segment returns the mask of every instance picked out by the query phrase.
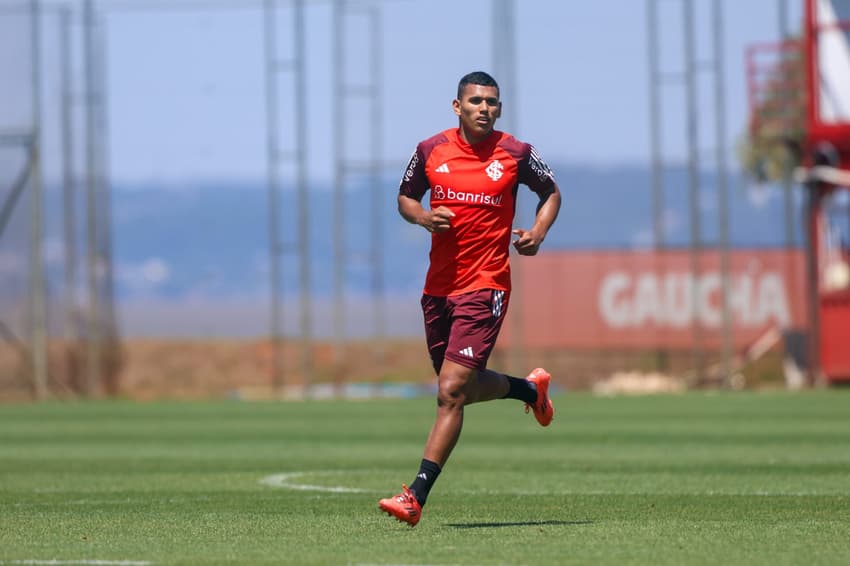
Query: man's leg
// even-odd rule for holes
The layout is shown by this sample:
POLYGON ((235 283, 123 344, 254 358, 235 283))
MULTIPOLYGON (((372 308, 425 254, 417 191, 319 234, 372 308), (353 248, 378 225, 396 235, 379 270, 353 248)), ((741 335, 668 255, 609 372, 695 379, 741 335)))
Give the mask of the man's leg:
POLYGON ((458 440, 463 426, 464 407, 469 404, 503 398, 511 398, 527 401, 526 411, 533 407, 535 416, 542 426, 546 426, 551 422, 554 411, 548 397, 549 374, 541 369, 535 369, 527 379, 514 378, 486 369, 479 371, 445 359, 441 366, 438 381, 438 404, 436 417, 428 438, 418 473, 410 488, 403 486, 403 491, 395 497, 381 500, 378 505, 385 511, 412 526, 417 524, 430 491, 458 440))
POLYGON ((485 368, 480 374, 480 380, 488 380, 495 384, 499 384, 497 397, 491 398, 507 398, 519 400, 529 403, 534 403, 537 398, 537 391, 536 384, 527 379, 510 376, 506 374, 502 374, 485 368))
POLYGON ((417 523, 430 491, 458 440, 463 426, 464 407, 468 404, 506 397, 510 389, 508 377, 488 370, 479 371, 449 360, 445 360, 439 365, 437 405, 436 417, 425 446, 423 457, 416 477, 409 489, 405 486, 402 493, 392 498, 382 500, 378 503, 382 509, 413 526, 417 523))
POLYGON ((478 401, 484 401, 496 398, 506 398, 519 400, 526 403, 526 414, 532 409, 535 417, 542 426, 548 426, 552 421, 554 414, 554 408, 549 398, 548 393, 551 377, 547 371, 541 368, 536 368, 525 378, 519 378, 498 373, 488 369, 479 372, 479 381, 482 385, 482 396, 478 401))
POLYGON ((507 381, 487 378, 481 381, 479 371, 461 365, 446 359, 442 365, 438 380, 437 409, 436 418, 425 446, 424 458, 437 464, 442 468, 454 448, 462 430, 464 409, 465 405, 482 400, 482 396, 495 395, 489 398, 495 398, 502 389, 506 389, 507 381))
POLYGON ((516 394, 515 398, 531 404, 536 402, 538 398, 536 383, 527 379, 513 378, 487 369, 478 371, 445 359, 440 370, 437 400, 438 404, 436 418, 425 446, 424 458, 443 467, 457 442, 462 429, 464 407, 469 404, 505 398, 515 390, 516 394))
POLYGON ((442 363, 435 362, 435 367, 439 367, 436 417, 425 446, 423 458, 415 479, 409 489, 405 484, 401 493, 393 497, 379 500, 379 508, 414 527, 421 517, 421 512, 430 491, 459 438, 463 423, 463 409, 470 399, 476 397, 478 371, 445 359, 442 363))
POLYGON ((420 506, 424 505, 432 486, 449 457, 460 436, 463 424, 464 408, 468 404, 502 398, 509 392, 508 377, 486 370, 480 371, 466 367, 450 360, 446 360, 442 363, 438 379, 437 413, 425 447, 420 469, 411 487, 420 506))
MULTIPOLYGON (((476 370, 453 360, 466 356, 477 366, 483 368, 496 341, 507 307, 508 295, 503 291, 483 290, 460 296, 445 298, 423 296, 422 303, 428 344, 433 364, 438 373, 438 403, 436 417, 428 438, 417 476, 409 490, 405 485, 400 495, 379 501, 380 508, 412 526, 418 523, 423 506, 432 487, 458 440, 463 426, 464 408, 468 404, 502 398, 513 398, 540 405, 537 383, 526 379, 513 378, 487 369, 476 370)), ((542 396, 549 402, 544 389, 542 396)))

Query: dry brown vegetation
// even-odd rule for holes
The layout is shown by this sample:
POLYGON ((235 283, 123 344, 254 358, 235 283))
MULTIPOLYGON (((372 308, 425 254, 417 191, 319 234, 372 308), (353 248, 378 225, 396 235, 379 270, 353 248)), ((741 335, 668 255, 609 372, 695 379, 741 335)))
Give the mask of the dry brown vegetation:
MULTIPOLYGON (((122 342, 118 348, 103 352, 106 360, 114 369, 97 389, 95 397, 114 396, 138 400, 164 399, 279 398, 300 396, 305 382, 303 347, 299 342, 285 342, 282 347, 283 363, 278 383, 273 377, 271 344, 266 340, 238 340, 134 339, 122 342)), ((650 376, 660 373, 679 379, 689 374, 694 362, 692 352, 579 351, 557 350, 517 352, 496 348, 490 366, 494 369, 522 375, 537 365, 549 369, 557 386, 571 390, 583 390, 620 372, 633 372, 650 376)), ((339 351, 329 342, 313 343, 307 359, 312 369, 312 385, 341 386, 347 383, 368 383, 383 384, 410 383, 425 386, 433 384, 434 380, 424 343, 418 340, 399 340, 378 344, 367 342, 346 343, 339 351)), ((50 349, 50 395, 59 398, 73 398, 86 391, 86 369, 79 350, 71 353, 60 343, 53 343, 50 349)), ((11 401, 29 400, 33 397, 30 367, 22 350, 4 346, 0 351, 0 400, 11 401)), ((746 387, 782 386, 781 351, 771 353, 742 369, 746 387)), ((722 382, 709 378, 700 383, 688 382, 689 386, 710 387, 723 386, 722 382)), ((708 366, 716 360, 716 355, 706 355, 708 366)))

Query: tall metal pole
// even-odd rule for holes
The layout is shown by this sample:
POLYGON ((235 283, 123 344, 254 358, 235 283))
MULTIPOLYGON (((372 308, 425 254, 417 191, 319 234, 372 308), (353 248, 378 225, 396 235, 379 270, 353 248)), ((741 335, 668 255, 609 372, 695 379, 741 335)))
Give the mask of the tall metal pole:
POLYGON ((375 337, 377 341, 376 360, 380 368, 385 364, 385 342, 387 337, 385 299, 384 223, 385 219, 382 203, 385 193, 382 183, 380 166, 383 130, 382 111, 383 107, 380 84, 382 73, 382 61, 383 51, 381 39, 383 34, 380 9, 377 5, 372 5, 369 12, 371 23, 371 78, 372 94, 370 108, 370 120, 371 124, 370 149, 371 158, 370 173, 372 188, 373 215, 371 226, 372 291, 375 317, 375 337))
POLYGON ((650 112, 650 147, 653 229, 653 245, 657 252, 664 248, 664 227, 663 223, 664 213, 664 199, 661 170, 661 135, 659 126, 660 106, 658 83, 660 74, 659 69, 659 45, 657 19, 657 0, 647 0, 647 17, 649 68, 650 76, 649 84, 650 112))
MULTIPOLYGON (((500 85, 500 97, 507 102, 504 114, 499 119, 499 129, 514 133, 518 120, 518 114, 515 55, 516 51, 514 27, 515 17, 515 0, 492 0, 493 25, 491 41, 492 45, 494 74, 500 85)), ((522 302, 523 286, 522 259, 515 255, 511 266, 513 274, 510 301, 510 318, 511 340, 509 349, 510 366, 514 372, 526 371, 525 352, 523 348, 524 326, 522 302)), ((527 217, 528 207, 524 206, 518 194, 516 213, 520 218, 516 221, 521 225, 532 220, 527 217)))
POLYGON ((271 378, 273 390, 277 391, 284 385, 282 341, 281 302, 280 292, 281 282, 280 208, 278 158, 279 154, 277 99, 278 100, 277 76, 275 63, 277 46, 276 31, 276 0, 265 0, 263 13, 264 21, 265 97, 266 109, 266 134, 268 203, 268 220, 270 291, 271 307, 270 320, 271 363, 271 378))
MULTIPOLYGON (((823 212, 822 194, 816 181, 806 185, 805 217, 806 221, 805 239, 806 261, 806 280, 808 289, 809 335, 808 353, 809 357, 809 371, 808 380, 810 385, 817 385, 823 381, 820 356, 821 347, 819 277, 817 256, 820 239, 819 225, 823 212)), ((814 0, 806 0, 804 7, 804 23, 803 42, 805 46, 803 54, 806 73, 806 95, 808 100, 805 119, 805 124, 816 124, 820 115, 819 80, 816 62, 818 55, 818 27, 817 4, 814 0)))
POLYGON ((698 286, 701 267, 701 250, 700 193, 698 137, 698 114, 696 84, 696 68, 693 0, 684 0, 684 19, 683 26, 685 45, 687 132, 690 226, 691 303, 694 365, 697 379, 702 380, 704 376, 703 342, 698 295, 698 286))
MULTIPOLYGON (((795 238, 795 224, 793 198, 793 187, 791 166, 784 172, 782 180, 784 215, 784 239, 786 251, 793 247, 795 238)), ((788 0, 778 0, 777 10, 778 14, 778 24, 780 37, 783 41, 789 39, 791 34, 788 23, 788 0)), ((790 261, 787 271, 791 275, 790 266, 790 261)), ((790 166, 790 158, 788 162, 790 166)))
POLYGON ((807 304, 809 329, 808 352, 808 372, 807 381, 810 386, 818 385, 822 380, 820 353, 821 349, 820 305, 819 288, 818 247, 820 243, 819 226, 823 211, 822 196, 816 181, 809 181, 806 187, 805 212, 805 243, 805 274, 807 285, 807 304))
POLYGON ((85 80, 86 87, 85 106, 86 128, 86 176, 87 180, 86 203, 87 229, 87 268, 89 301, 87 355, 85 393, 90 396, 95 395, 101 382, 101 339, 98 274, 99 268, 98 231, 98 207, 96 141, 96 122, 95 111, 96 101, 94 69, 95 48, 94 43, 94 0, 85 0, 83 17, 84 22, 85 80))
POLYGON ((714 56, 715 113, 716 124, 715 129, 717 171, 716 175, 718 207, 718 224, 722 295, 722 341, 721 364, 724 380, 728 380, 731 373, 732 341, 732 326, 730 306, 730 260, 729 249, 728 184, 726 133, 726 102, 725 91, 724 38, 722 0, 714 0, 713 6, 714 56))
POLYGON ((311 250, 311 228, 309 206, 309 190, 307 176, 307 108, 305 56, 306 50, 304 4, 304 0, 294 0, 295 66, 295 118, 296 156, 298 208, 298 237, 300 304, 301 368, 305 388, 309 389, 313 379, 313 335, 311 311, 312 299, 311 250))
POLYGON ((30 31, 32 60, 31 64, 32 102, 32 132, 30 152, 30 164, 33 179, 31 205, 31 244, 30 273, 32 287, 30 291, 31 303, 33 380, 35 397, 40 400, 47 397, 47 340, 43 234, 43 185, 41 155, 42 138, 41 125, 41 39, 40 4, 39 0, 31 0, 30 31))
MULTIPOLYGON (((796 236, 796 222, 794 204, 794 185, 792 177, 794 165, 791 146, 785 146, 784 150, 788 152, 786 162, 787 166, 782 176, 781 187, 783 197, 784 219, 784 245, 785 249, 784 260, 784 269, 785 277, 788 287, 787 296, 797 296, 798 292, 797 278, 790 253, 795 244, 796 236)), ((778 0, 777 8, 778 16, 778 30, 781 40, 786 41, 792 36, 789 27, 788 17, 789 5, 788 0, 778 0)), ((783 93, 779 96, 787 96, 791 93, 783 93)), ((799 123, 806 123, 801 119, 799 123)))
POLYGON ((71 362, 76 339, 76 303, 77 265, 75 187, 73 168, 73 120, 72 116, 73 100, 70 73, 72 63, 71 18, 70 7, 61 7, 60 18, 60 33, 62 49, 61 70, 61 84, 62 96, 61 115, 63 191, 64 275, 64 301, 65 307, 63 329, 68 377, 73 379, 74 366, 71 362))
POLYGON ((99 274, 101 279, 102 328, 108 355, 103 357, 105 364, 101 366, 107 372, 103 377, 108 394, 118 393, 114 362, 117 345, 117 334, 114 305, 112 194, 109 165, 109 148, 108 91, 108 46, 105 20, 101 20, 101 25, 96 36, 98 57, 96 61, 97 97, 97 126, 98 156, 97 183, 101 216, 99 222, 101 229, 99 236, 100 260, 99 274))
POLYGON ((333 123, 335 127, 334 138, 334 178, 332 218, 333 228, 332 236, 334 261, 333 274, 333 298, 334 372, 338 385, 344 377, 344 341, 347 334, 347 323, 345 293, 344 285, 347 261, 347 252, 345 238, 346 227, 345 223, 344 146, 346 135, 343 92, 344 86, 344 46, 345 40, 343 23, 345 0, 333 0, 333 44, 332 63, 333 123))
POLYGON ((518 116, 516 73, 516 47, 514 23, 515 19, 515 0, 493 0, 492 4, 493 16, 492 43, 494 72, 502 90, 502 98, 507 100, 508 104, 506 112, 499 120, 499 129, 513 133, 517 126, 518 116))
MULTIPOLYGON (((665 245, 664 201, 665 199, 662 173, 660 92, 658 87, 660 79, 659 46, 659 40, 657 12, 657 0, 647 0, 646 7, 648 45, 649 85, 649 118, 651 177, 653 247, 655 252, 655 258, 654 263, 657 270, 664 270, 661 264, 665 245)), ((659 342, 655 354, 655 364, 657 369, 666 371, 668 363, 666 352, 659 342)), ((659 278, 662 273, 656 273, 659 278)))

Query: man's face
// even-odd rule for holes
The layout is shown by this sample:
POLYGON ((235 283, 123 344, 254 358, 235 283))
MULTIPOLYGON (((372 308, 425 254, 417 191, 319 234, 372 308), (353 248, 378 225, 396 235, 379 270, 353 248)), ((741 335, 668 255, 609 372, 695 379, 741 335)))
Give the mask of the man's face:
POLYGON ((487 137, 493 130, 496 120, 500 116, 501 106, 497 87, 468 84, 464 86, 461 98, 453 100, 453 110, 460 117, 461 133, 469 144, 477 143, 487 137))

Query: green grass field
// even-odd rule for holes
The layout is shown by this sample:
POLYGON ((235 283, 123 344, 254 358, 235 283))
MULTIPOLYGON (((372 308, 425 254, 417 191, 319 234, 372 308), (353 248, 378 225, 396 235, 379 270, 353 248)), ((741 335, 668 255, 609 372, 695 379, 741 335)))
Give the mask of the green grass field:
POLYGON ((412 481, 433 416, 433 399, 264 403, 60 403, 0 407, 0 564, 529 564, 850 564, 850 391, 799 393, 690 394, 681 396, 600 398, 585 394, 555 396, 556 422, 544 430, 514 401, 498 401, 467 408, 464 434, 414 530, 377 511, 376 501, 412 481))

